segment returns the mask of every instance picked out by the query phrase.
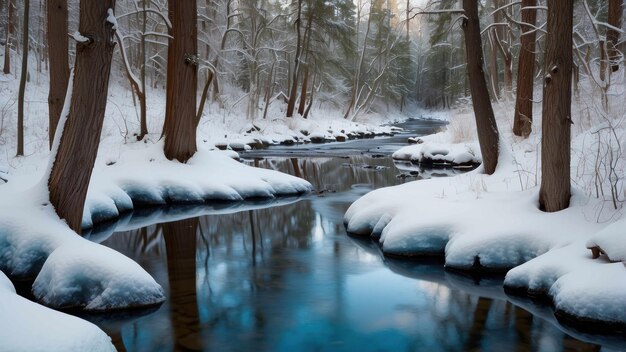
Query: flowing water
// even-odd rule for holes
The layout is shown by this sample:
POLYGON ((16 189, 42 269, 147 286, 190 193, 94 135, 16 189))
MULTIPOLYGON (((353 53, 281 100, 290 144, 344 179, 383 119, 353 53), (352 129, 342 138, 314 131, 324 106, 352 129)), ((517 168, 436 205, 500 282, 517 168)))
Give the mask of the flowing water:
MULTIPOLYGON (((92 234, 98 241, 125 254, 139 263, 165 288, 168 299, 162 306, 145 311, 85 317, 101 326, 112 338, 118 349, 133 351, 207 350, 214 351, 458 351, 463 350, 516 351, 598 351, 601 344, 613 348, 625 347, 619 339, 585 335, 564 328, 556 322, 549 307, 536 306, 529 302, 515 301, 505 295, 499 278, 470 278, 446 272, 439 261, 417 262, 382 257, 377 245, 368 239, 352 238, 345 233, 342 218, 350 204, 368 191, 405 182, 419 182, 419 178, 451 175, 457 170, 420 170, 416 166, 393 162, 388 154, 406 142, 407 133, 394 137, 311 146, 279 147, 245 154, 248 163, 293 174, 309 180, 316 188, 316 193, 297 199, 287 199, 275 202, 205 207, 158 209, 137 214, 125 227, 134 229, 111 234, 111 229, 92 234), (196 216, 184 220, 185 214, 196 216), (155 224, 141 227, 142 222, 155 224)), ((403 126, 419 134, 431 133, 442 126, 438 123, 413 121, 403 126)))

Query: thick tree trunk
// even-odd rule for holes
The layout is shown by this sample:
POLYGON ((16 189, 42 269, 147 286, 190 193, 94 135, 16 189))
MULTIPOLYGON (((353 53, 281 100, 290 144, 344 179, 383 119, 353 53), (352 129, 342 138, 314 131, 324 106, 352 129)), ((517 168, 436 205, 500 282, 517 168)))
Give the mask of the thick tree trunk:
POLYGON ((4 59, 3 74, 10 74, 10 48, 11 38, 14 33, 15 29, 14 8, 12 0, 7 0, 7 17, 8 15, 7 22, 6 32, 5 49, 4 59))
POLYGON ((24 0, 24 6, 23 33, 22 37, 23 47, 22 59, 21 76, 18 97, 18 111, 17 134, 17 149, 16 156, 24 156, 24 104, 26 83, 28 76, 28 64, 29 42, 29 14, 30 0, 24 0))
POLYGON ((571 195, 570 178, 570 164, 571 114, 572 41, 573 11, 573 0, 548 1, 548 9, 545 62, 544 70, 545 74, 544 82, 542 116, 542 177, 539 200, 541 209, 548 212, 560 211, 568 207, 571 195))
POLYGON ((197 55, 197 5, 195 1, 169 0, 169 18, 172 24, 170 35, 174 38, 169 40, 167 71, 166 114, 163 132, 165 139, 164 153, 169 160, 176 159, 181 162, 185 162, 194 155, 197 149, 196 144, 196 100, 198 60, 197 55))
POLYGON ((294 64, 293 75, 289 97, 287 109, 286 117, 292 117, 295 109, 296 98, 297 94, 298 82, 299 68, 301 56, 301 20, 302 4, 302 0, 298 0, 298 12, 295 25, 296 25, 297 38, 296 45, 296 50, 294 64))
MULTIPOLYGON (((606 35, 608 47, 608 55, 611 62, 611 68, 613 72, 619 71, 619 66, 618 61, 620 57, 620 53, 617 47, 619 42, 620 34, 618 31, 612 29, 608 29, 606 35)), ((608 19, 609 24, 616 28, 621 28, 624 2, 623 0, 609 0, 608 19)))
POLYGON ((72 93, 68 116, 63 126, 59 145, 48 181, 50 200, 59 216, 66 221, 70 228, 80 234, 84 204, 94 164, 96 159, 104 117, 114 45, 114 31, 113 24, 107 21, 110 9, 115 9, 115 0, 82 0, 80 4, 80 17, 79 32, 90 40, 76 44, 76 59, 72 93))
POLYGON ((473 105, 476 122, 479 141, 483 159, 483 165, 486 174, 493 174, 496 168, 498 162, 499 148, 499 135, 496 121, 493 113, 483 69, 482 45, 481 41, 477 2, 473 0, 463 0, 463 6, 465 13, 465 17, 462 21, 462 26, 464 33, 468 72, 473 105))
POLYGON ((47 33, 50 67, 49 71, 50 77, 50 88, 48 97, 49 119, 49 146, 52 147, 56 130, 60 117, 62 111, 69 79, 69 64, 68 54, 69 50, 68 37, 68 11, 67 0, 47 0, 47 33))
POLYGON ((514 118, 513 133, 518 136, 522 136, 526 139, 530 134, 532 129, 533 111, 533 102, 534 75, 535 47, 536 33, 533 29, 536 23, 536 10, 532 7, 536 6, 536 0, 522 0, 522 8, 529 7, 528 9, 522 10, 521 21, 529 25, 522 25, 521 31, 526 34, 521 36, 521 47, 518 65, 517 93, 514 118))

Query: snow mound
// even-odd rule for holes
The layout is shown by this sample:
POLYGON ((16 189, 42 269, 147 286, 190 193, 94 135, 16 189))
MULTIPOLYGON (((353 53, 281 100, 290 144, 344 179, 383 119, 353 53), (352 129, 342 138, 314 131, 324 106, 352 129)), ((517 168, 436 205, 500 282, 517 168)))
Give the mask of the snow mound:
POLYGON ((161 303, 164 299, 164 291, 137 263, 109 248, 87 241, 73 241, 56 249, 48 258, 33 285, 33 294, 41 302, 47 306, 59 309, 80 308, 91 311, 101 311, 151 305, 161 303))
POLYGON ((475 145, 471 144, 450 144, 429 142, 427 141, 421 144, 416 144, 404 147, 393 153, 392 157, 397 160, 404 160, 419 163, 435 165, 466 166, 476 165, 481 163, 482 159, 479 148, 475 145))
POLYGON ((611 224, 590 238, 586 243, 586 247, 590 249, 596 248, 607 255, 608 259, 613 262, 626 261, 626 219, 611 224))
POLYGON ((502 153, 498 172, 491 176, 483 175, 481 169, 453 177, 415 181, 370 192, 352 204, 344 216, 347 231, 353 234, 379 236, 384 254, 411 256, 445 255, 446 267, 465 271, 488 272, 505 272, 552 249, 564 246, 599 230, 603 226, 585 217, 585 210, 598 204, 579 192, 574 192, 571 208, 555 213, 543 213, 538 208, 538 188, 518 192, 510 186, 516 176, 506 153, 502 153))
POLYGON ((108 158, 106 164, 98 164, 94 171, 87 198, 83 223, 84 228, 91 227, 94 223, 117 218, 119 214, 132 209, 138 205, 161 205, 171 203, 198 204, 210 201, 238 201, 255 198, 270 198, 303 194, 312 191, 311 183, 299 178, 272 170, 251 167, 232 159, 232 152, 200 150, 185 164, 168 160, 163 156, 161 142, 146 148, 143 144, 128 147, 117 159, 108 158))
POLYGON ((46 201, 47 195, 39 186, 24 191, 9 189, 0 189, 0 270, 17 279, 29 279, 36 278, 33 288, 34 295, 44 303, 59 308, 83 308, 91 310, 118 309, 158 303, 165 299, 162 289, 141 267, 120 253, 89 241, 77 235, 59 218, 50 204, 46 201))
POLYGON ((13 286, 6 276, 0 271, 0 350, 9 351, 116 351, 107 335, 96 326, 88 322, 66 314, 52 310, 23 298, 16 294, 13 286))
POLYGON ((564 247, 549 252, 509 271, 505 279, 505 287, 510 290, 518 292, 528 292, 534 295, 550 297, 553 301, 556 314, 584 322, 591 322, 607 324, 624 324, 626 320, 626 267, 621 263, 611 263, 601 259, 592 259, 590 251, 585 248, 585 241, 581 240, 564 247))

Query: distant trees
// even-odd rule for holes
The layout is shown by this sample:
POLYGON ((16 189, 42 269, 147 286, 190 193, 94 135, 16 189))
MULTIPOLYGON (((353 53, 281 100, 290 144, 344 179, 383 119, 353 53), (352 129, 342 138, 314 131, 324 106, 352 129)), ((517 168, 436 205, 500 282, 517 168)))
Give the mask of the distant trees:
POLYGON ((52 149, 52 146, 57 127, 63 107, 70 74, 69 67, 68 18, 68 7, 67 0, 47 0, 47 44, 49 56, 49 64, 50 86, 48 98, 49 122, 49 145, 52 149))
POLYGON ((483 66, 482 43, 480 33, 480 27, 478 13, 478 5, 476 1, 472 0, 463 0, 464 16, 461 23, 465 36, 465 44, 467 60, 467 68, 478 135, 479 142, 483 159, 483 165, 486 174, 494 174, 497 165, 499 153, 499 135, 496 121, 494 115, 484 74, 483 66))
POLYGON ((166 157, 171 160, 175 159, 184 163, 196 153, 196 130, 197 126, 196 109, 196 101, 199 59, 197 55, 197 5, 195 1, 170 0, 168 9, 169 19, 171 24, 167 63, 167 82, 165 123, 163 129, 163 135, 165 140, 164 151, 166 157))
POLYGON ((79 37, 77 34, 76 59, 71 96, 71 100, 66 100, 67 117, 63 116, 66 120, 59 127, 62 131, 56 156, 52 158, 53 163, 48 182, 50 200, 60 218, 65 219, 69 227, 80 234, 84 206, 88 188, 97 154, 106 106, 110 72, 114 47, 115 23, 113 11, 115 7, 115 0, 81 0, 80 5, 79 37))
POLYGON ((544 62, 544 82, 542 112, 542 146, 541 150, 542 176, 539 201, 541 209, 548 212, 560 211, 568 207, 571 195, 570 176, 570 146, 572 117, 571 113, 572 71, 572 37, 574 0, 549 1, 548 8, 546 50, 544 62))

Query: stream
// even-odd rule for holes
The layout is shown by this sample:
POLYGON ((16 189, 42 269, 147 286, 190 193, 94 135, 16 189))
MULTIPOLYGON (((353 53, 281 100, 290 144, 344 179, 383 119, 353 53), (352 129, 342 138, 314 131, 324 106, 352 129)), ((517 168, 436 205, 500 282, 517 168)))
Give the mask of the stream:
POLYGON ((166 291, 167 301, 161 306, 146 310, 83 317, 97 324, 110 335, 119 350, 138 351, 448 351, 474 350, 495 351, 593 351, 626 348, 626 342, 615 337, 586 335, 562 326, 556 321, 550 308, 507 296, 502 289, 502 278, 466 277, 444 271, 441 260, 411 261, 383 257, 375 241, 347 236, 343 223, 343 215, 352 202, 371 190, 432 177, 451 176, 461 171, 450 169, 421 169, 414 164, 393 162, 389 154, 406 144, 407 137, 433 133, 444 126, 439 121, 411 120, 399 125, 410 132, 388 137, 319 145, 281 146, 241 154, 247 164, 278 170, 307 179, 317 190, 304 197, 204 209, 169 208, 135 213, 134 225, 92 234, 93 238, 135 260, 153 276, 166 291))

